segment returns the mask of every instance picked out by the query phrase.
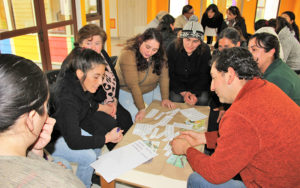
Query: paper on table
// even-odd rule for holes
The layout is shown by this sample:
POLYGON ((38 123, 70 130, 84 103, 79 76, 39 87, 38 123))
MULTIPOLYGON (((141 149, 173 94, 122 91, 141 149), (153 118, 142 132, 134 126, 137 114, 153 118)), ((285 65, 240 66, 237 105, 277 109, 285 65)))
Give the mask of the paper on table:
POLYGON ((203 114, 194 108, 189 108, 187 109, 183 109, 179 111, 184 115, 184 116, 190 120, 195 121, 200 120, 208 117, 206 116, 208 115, 203 114))
POLYGON ((141 140, 137 140, 137 141, 112 151, 104 154, 100 156, 98 160, 92 163, 91 165, 108 183, 110 182, 124 173, 140 165, 154 157, 158 155, 157 154, 141 140))
POLYGON ((153 109, 144 117, 147 118, 152 118, 160 111, 157 109, 153 109))

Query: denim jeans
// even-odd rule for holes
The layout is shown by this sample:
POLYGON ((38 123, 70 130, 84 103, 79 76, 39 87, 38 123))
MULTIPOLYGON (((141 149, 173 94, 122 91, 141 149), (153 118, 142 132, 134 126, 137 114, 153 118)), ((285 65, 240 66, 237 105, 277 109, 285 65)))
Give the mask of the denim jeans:
MULTIPOLYGON (((124 90, 120 89, 119 96, 119 102, 130 114, 132 118, 133 123, 134 122, 136 114, 138 113, 138 110, 134 103, 134 101, 131 93, 124 90)), ((161 101, 161 94, 159 84, 158 84, 156 88, 153 90, 147 93, 144 93, 143 96, 144 102, 147 104, 145 105, 149 105, 151 104, 153 100, 157 100, 161 101)))
MULTIPOLYGON (((90 187, 92 183, 91 180, 94 170, 90 165, 92 162, 96 161, 98 157, 101 153, 101 149, 92 149, 74 150, 70 149, 66 143, 63 137, 61 137, 56 141, 55 145, 55 149, 52 155, 55 156, 61 157, 69 161, 70 162, 76 162, 78 165, 76 174, 79 179, 84 183, 86 187, 90 187)), ((91 136, 90 134, 85 131, 81 129, 81 135, 86 136, 91 136)))
POLYGON ((204 179, 202 176, 195 172, 191 174, 188 179, 187 186, 189 188, 246 188, 246 187, 243 182, 238 180, 234 180, 232 179, 222 184, 213 184, 204 179))

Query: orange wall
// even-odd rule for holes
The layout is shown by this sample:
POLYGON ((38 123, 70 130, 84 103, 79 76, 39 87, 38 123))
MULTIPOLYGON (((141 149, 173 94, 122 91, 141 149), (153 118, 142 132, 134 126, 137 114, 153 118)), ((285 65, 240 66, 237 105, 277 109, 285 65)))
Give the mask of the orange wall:
MULTIPOLYGON (((201 1, 199 0, 189 0, 189 4, 193 7, 194 11, 194 13, 198 18, 200 22, 203 13, 202 12, 200 16, 200 10, 201 6, 199 2, 201 1)), ((206 8, 206 1, 207 0, 203 1, 202 10, 204 12, 206 8)))
POLYGON ((280 16, 282 12, 286 11, 290 11, 294 12, 296 19, 295 21, 298 26, 299 26, 300 22, 300 1, 298 0, 281 0, 280 5, 279 11, 278 14, 280 16))
POLYGON ((151 22, 156 16, 158 12, 164 10, 164 11, 168 11, 169 13, 169 0, 147 0, 147 23, 151 22))
POLYGON ((254 32, 254 28, 255 18, 256 10, 257 0, 249 0, 245 1, 244 0, 242 16, 245 18, 247 28, 247 32, 251 34, 255 33, 254 32))

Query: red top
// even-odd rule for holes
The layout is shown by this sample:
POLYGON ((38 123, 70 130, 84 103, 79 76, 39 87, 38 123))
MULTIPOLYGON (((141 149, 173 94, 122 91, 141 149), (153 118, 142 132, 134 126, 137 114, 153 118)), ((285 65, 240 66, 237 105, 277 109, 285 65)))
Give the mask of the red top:
POLYGON ((187 151, 187 158, 192 168, 209 182, 216 184, 227 182, 237 174, 240 173, 244 183, 248 187, 300 187, 300 109, 297 104, 290 99, 286 94, 273 84, 267 81, 259 79, 255 79, 248 82, 239 93, 231 107, 227 110, 220 123, 219 134, 218 139, 215 132, 206 135, 208 146, 214 146, 217 137, 217 148, 212 156, 206 155, 191 147, 187 151))

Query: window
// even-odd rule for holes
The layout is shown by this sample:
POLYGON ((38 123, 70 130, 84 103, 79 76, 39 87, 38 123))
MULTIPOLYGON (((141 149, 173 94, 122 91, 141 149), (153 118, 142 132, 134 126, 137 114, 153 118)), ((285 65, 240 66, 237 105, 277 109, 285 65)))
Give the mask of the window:
POLYGON ((188 0, 170 0, 170 14, 175 18, 181 15, 182 13, 182 8, 186 5, 188 4, 188 0))
POLYGON ((255 21, 262 19, 267 19, 267 20, 272 18, 276 18, 277 16, 279 4, 279 0, 258 0, 257 5, 255 21))

